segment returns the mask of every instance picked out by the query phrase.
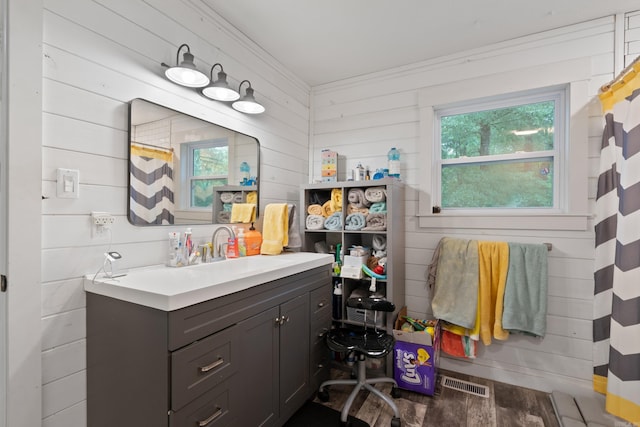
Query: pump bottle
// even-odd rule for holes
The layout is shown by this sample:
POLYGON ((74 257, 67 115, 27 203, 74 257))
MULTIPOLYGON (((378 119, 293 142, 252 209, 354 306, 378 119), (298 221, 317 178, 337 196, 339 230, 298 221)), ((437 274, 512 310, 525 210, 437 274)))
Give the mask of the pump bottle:
POLYGON ((394 146, 388 153, 388 170, 389 168, 388 176, 398 179, 400 178, 400 153, 394 146))
POLYGON ((332 309, 333 314, 333 318, 337 320, 342 318, 342 284, 339 280, 335 280, 334 287, 332 303, 333 311, 332 309))
POLYGON ((251 223, 251 227, 244 236, 245 243, 246 249, 246 256, 259 255, 260 251, 262 242, 262 236, 260 232, 255 229, 253 223, 251 223))

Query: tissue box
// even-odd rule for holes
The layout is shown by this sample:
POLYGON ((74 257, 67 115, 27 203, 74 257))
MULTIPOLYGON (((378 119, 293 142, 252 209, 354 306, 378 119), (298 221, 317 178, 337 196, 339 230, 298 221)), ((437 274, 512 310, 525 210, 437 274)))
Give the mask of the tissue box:
POLYGON ((362 267, 363 263, 365 263, 369 256, 361 256, 357 257, 348 255, 344 255, 344 262, 341 268, 341 277, 356 279, 361 279, 363 276, 362 267))
POLYGON ((430 334, 422 331, 418 332, 408 332, 400 330, 402 322, 401 317, 406 315, 406 307, 403 307, 398 315, 393 332, 394 337, 396 341, 394 345, 394 378, 400 388, 431 396, 435 391, 440 346, 439 333, 439 326, 435 327, 435 335, 433 339, 430 334))

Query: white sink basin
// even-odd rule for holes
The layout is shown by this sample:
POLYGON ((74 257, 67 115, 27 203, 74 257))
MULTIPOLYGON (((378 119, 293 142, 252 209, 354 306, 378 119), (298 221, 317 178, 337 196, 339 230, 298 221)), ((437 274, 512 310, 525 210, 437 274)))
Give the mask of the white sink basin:
POLYGON ((99 277, 94 281, 92 276, 85 276, 85 291, 91 292, 167 311, 171 311, 204 301, 233 293, 267 282, 321 266, 330 265, 333 259, 331 255, 302 252, 271 256, 261 255, 225 260, 179 268, 162 266, 131 271, 127 275, 113 279, 99 277))
POLYGON ((264 270, 268 270, 292 264, 297 262, 295 257, 285 255, 281 256, 274 256, 258 255, 253 256, 230 259, 216 261, 209 263, 192 265, 185 268, 205 271, 212 274, 244 274, 250 271, 255 272, 264 270))

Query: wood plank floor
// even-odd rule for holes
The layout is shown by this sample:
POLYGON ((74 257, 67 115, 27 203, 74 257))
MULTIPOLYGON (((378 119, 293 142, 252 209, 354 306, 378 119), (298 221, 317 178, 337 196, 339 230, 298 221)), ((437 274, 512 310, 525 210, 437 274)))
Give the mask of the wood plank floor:
MULTIPOLYGON (((549 394, 534 390, 509 385, 463 374, 440 370, 435 396, 427 396, 405 390, 399 390, 400 396, 395 400, 401 413, 402 427, 425 427, 436 426, 459 427, 560 427, 554 412, 549 394), (490 389, 488 398, 478 396, 441 386, 439 378, 444 375, 486 386, 490 389)), ((368 423, 372 427, 388 427, 393 414, 390 408, 379 399, 366 391, 361 391, 351 408, 350 414, 368 423)), ((340 385, 329 387, 330 400, 323 404, 340 411, 352 388, 340 385)), ((337 369, 331 369, 332 378, 348 378, 350 373, 337 369)), ((390 385, 375 386, 387 393, 392 389, 390 385)))

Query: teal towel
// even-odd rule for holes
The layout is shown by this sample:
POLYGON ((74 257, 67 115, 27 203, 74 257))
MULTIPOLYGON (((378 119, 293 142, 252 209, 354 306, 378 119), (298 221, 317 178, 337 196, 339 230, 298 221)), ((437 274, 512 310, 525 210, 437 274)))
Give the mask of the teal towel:
POLYGON ((369 208, 369 212, 372 213, 385 213, 387 212, 386 207, 386 202, 377 202, 372 204, 369 208))
POLYGON ((513 332, 520 332, 540 337, 545 336, 546 326, 548 271, 548 263, 547 258, 548 250, 545 244, 535 244, 509 243, 509 264, 505 288, 503 317, 502 322, 503 329, 513 332))
POLYGON ((324 223, 324 227, 329 230, 340 230, 342 227, 342 213, 340 212, 335 212, 330 216, 325 219, 324 223))
POLYGON ((366 224, 366 216, 361 213, 354 213, 348 215, 345 220, 345 230, 361 230, 366 224))
POLYGON ((445 237, 440 240, 440 249, 432 303, 432 310, 435 317, 465 328, 473 329, 475 325, 478 299, 479 275, 478 244, 476 240, 467 240, 445 237))

